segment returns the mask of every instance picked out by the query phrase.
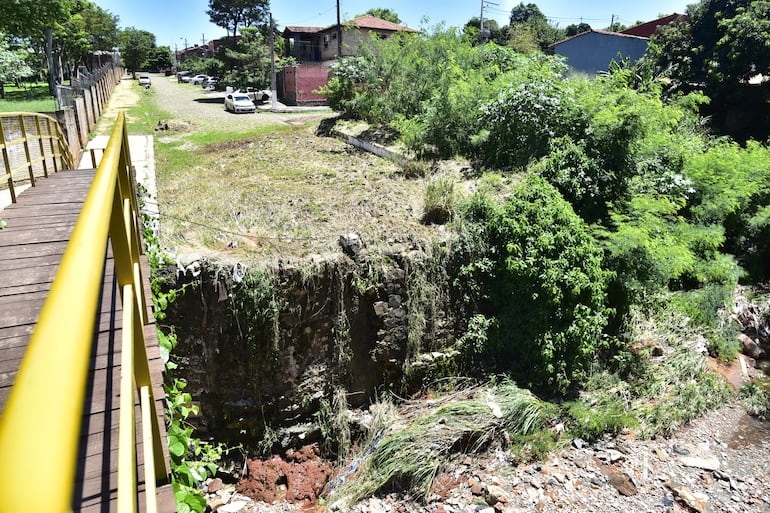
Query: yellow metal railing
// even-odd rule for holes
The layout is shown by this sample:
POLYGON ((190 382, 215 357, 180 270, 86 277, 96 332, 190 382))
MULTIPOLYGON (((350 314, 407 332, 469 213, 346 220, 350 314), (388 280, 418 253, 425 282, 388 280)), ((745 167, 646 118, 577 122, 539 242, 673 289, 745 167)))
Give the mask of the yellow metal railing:
POLYGON ((5 174, 1 182, 7 183, 10 193, 12 202, 16 202, 15 175, 26 170, 24 179, 28 179, 34 187, 37 176, 48 176, 50 171, 57 172, 64 169, 71 169, 75 168, 71 153, 58 122, 49 116, 37 113, 0 113, 0 146, 5 174))
POLYGON ((144 339, 143 327, 148 321, 139 257, 141 252, 141 225, 132 173, 124 115, 121 111, 29 344, 0 422, 0 480, 6 491, 0 501, 0 511, 35 511, 62 512, 71 510, 81 419, 108 235, 111 241, 115 268, 120 286, 123 308, 120 409, 118 489, 118 505, 121 512, 136 511, 136 446, 133 392, 138 391, 141 403, 147 512, 156 512, 156 476, 164 481, 169 475, 164 456, 144 339))

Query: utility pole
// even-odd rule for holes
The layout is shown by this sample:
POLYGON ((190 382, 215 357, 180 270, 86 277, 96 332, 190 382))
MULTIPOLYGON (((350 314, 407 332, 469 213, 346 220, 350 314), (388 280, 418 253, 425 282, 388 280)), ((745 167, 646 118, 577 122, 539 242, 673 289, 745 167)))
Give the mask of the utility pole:
POLYGON ((480 27, 479 42, 483 42, 484 20, 484 0, 481 0, 480 19, 480 27))
POLYGON ((269 14, 270 36, 270 49, 271 71, 271 111, 275 112, 277 108, 277 94, 275 65, 274 42, 274 31, 272 13, 269 14))
POLYGON ((610 31, 614 31, 614 13, 613 13, 611 18, 610 31))
POLYGON ((480 43, 484 43, 488 39, 487 34, 489 31, 485 32, 484 25, 484 10, 486 6, 493 5, 498 6, 499 4, 491 2, 487 0, 481 0, 480 26, 479 41, 480 43))
POLYGON ((340 19, 340 4, 339 0, 337 0, 336 4, 337 26, 337 38, 338 42, 337 46, 338 48, 337 55, 338 59, 342 59, 342 33, 340 19))

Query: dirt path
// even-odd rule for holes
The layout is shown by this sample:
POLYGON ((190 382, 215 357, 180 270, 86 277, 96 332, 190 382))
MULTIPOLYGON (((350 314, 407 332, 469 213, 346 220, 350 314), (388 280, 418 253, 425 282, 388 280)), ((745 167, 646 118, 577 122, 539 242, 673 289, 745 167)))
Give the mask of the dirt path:
POLYGON ((128 109, 138 104, 140 97, 139 93, 132 87, 133 81, 129 75, 124 75, 120 83, 117 84, 112 93, 91 136, 109 135, 113 127, 119 111, 128 109))

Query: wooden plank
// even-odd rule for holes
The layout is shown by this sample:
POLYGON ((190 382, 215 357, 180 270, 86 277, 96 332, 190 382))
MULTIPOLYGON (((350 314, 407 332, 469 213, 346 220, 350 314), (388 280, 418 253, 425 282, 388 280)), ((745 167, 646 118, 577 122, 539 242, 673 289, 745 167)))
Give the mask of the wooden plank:
MULTIPOLYGON (((3 259, 0 256, 0 274, 12 270, 29 268, 30 266, 53 265, 58 266, 61 259, 61 255, 55 254, 48 255, 44 255, 34 260, 34 262, 26 259, 3 259)), ((7 285, 4 281, 0 280, 0 288, 6 287, 7 285)))
MULTIPOLYGON (((4 405, 27 343, 60 261, 93 175, 89 173, 70 180, 41 180, 38 187, 26 190, 19 202, 6 209, 2 217, 9 220, 9 229, 0 232, 0 406, 4 405)), ((115 511, 117 473, 117 440, 119 416, 120 352, 122 307, 112 259, 107 259, 89 366, 90 371, 82 420, 79 480, 76 488, 81 511, 115 511)), ((158 420, 161 428, 165 454, 168 458, 163 411, 164 398, 162 384, 164 367, 160 357, 154 324, 147 324, 144 329, 158 420)), ((170 487, 159 487, 159 510, 165 512, 175 511, 176 507, 170 487)), ((137 438, 137 462, 142 463, 141 424, 139 408, 135 406, 137 438)), ((149 283, 150 269, 144 258, 141 265, 146 287, 145 296, 151 306, 149 283)), ((140 498, 140 511, 144 510, 144 497, 140 498)), ((139 473, 140 496, 144 488, 139 473)), ((147 317, 153 319, 150 306, 147 317)))
POLYGON ((12 246, 41 243, 56 242, 68 242, 70 236, 73 228, 69 226, 59 226, 50 228, 46 227, 35 230, 20 230, 13 233, 8 232, 9 237, 0 237, 0 248, 12 246))
POLYGON ((26 285, 52 282, 60 263, 39 263, 36 261, 34 266, 27 266, 19 268, 11 269, 0 268, 0 282, 3 288, 8 287, 14 287, 26 285))
POLYGON ((62 256, 66 247, 68 241, 46 241, 40 243, 17 246, 11 246, 3 248, 0 252, 0 261, 16 259, 23 259, 30 261, 35 258, 42 256, 57 254, 62 256))

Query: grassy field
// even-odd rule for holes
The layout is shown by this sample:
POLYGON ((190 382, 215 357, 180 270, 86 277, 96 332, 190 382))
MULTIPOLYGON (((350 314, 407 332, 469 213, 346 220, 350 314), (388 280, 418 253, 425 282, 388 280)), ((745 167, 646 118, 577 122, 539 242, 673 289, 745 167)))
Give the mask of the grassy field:
MULTIPOLYGON (((180 253, 215 253, 218 257, 251 261, 297 258, 339 251, 338 242, 340 235, 355 231, 369 245, 385 242, 391 244, 417 238, 423 240, 436 235, 436 228, 420 224, 425 180, 406 178, 397 164, 353 148, 335 138, 318 135, 319 117, 289 115, 270 123, 247 127, 240 131, 227 127, 189 122, 181 112, 177 118, 172 104, 153 94, 142 94, 138 104, 128 110, 130 133, 154 133, 157 183, 162 243, 180 253), (169 130, 154 132, 158 119, 169 125, 169 130)), ((200 105, 199 107, 221 110, 221 106, 200 105)))
POLYGON ((37 83, 33 84, 26 84, 21 88, 11 85, 5 85, 5 98, 0 100, 0 112, 48 112, 55 111, 57 107, 55 99, 50 95, 47 83, 37 83))

